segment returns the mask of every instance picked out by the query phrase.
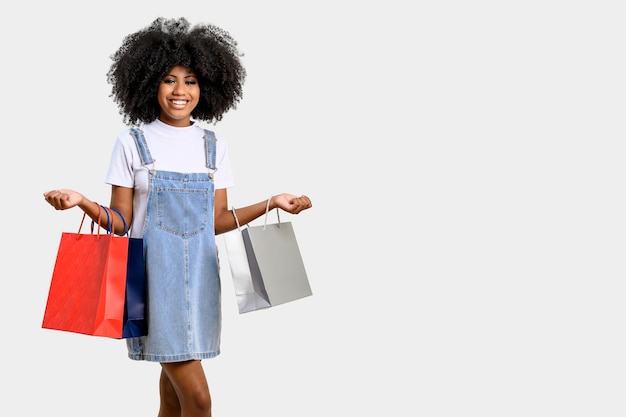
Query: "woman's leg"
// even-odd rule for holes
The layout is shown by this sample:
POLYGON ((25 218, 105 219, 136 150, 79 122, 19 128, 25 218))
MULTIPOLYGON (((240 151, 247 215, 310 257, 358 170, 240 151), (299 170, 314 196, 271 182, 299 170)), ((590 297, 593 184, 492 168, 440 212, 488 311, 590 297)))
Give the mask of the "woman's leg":
MULTIPOLYGON (((162 373, 161 392, 166 394, 166 399, 161 398, 161 407, 166 406, 169 412, 175 410, 176 406, 176 402, 171 400, 169 386, 172 387, 177 396, 180 412, 179 416, 184 417, 211 417, 211 399, 208 384, 200 360, 190 360, 192 361, 166 363, 162 363, 162 373), (166 381, 162 380, 166 377, 166 381)), ((165 414, 160 417, 171 417, 165 414)))
POLYGON ((159 383, 160 405, 158 417, 181 417, 181 405, 174 387, 165 373, 166 372, 162 369, 159 383))

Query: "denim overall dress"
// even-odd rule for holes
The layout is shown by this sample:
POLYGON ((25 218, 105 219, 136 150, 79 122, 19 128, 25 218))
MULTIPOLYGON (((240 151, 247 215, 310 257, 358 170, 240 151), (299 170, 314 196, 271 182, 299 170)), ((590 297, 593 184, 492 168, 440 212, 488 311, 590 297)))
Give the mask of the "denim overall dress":
POLYGON ((221 292, 218 259, 214 228, 214 189, 213 174, 215 170, 216 139, 212 131, 205 130, 205 149, 208 173, 184 173, 156 170, 143 133, 140 129, 132 128, 131 133, 135 140, 142 163, 149 171, 149 189, 146 219, 143 237, 147 276, 147 303, 148 335, 127 339, 128 354, 130 359, 163 362, 173 362, 214 357, 219 354, 221 327, 221 292))

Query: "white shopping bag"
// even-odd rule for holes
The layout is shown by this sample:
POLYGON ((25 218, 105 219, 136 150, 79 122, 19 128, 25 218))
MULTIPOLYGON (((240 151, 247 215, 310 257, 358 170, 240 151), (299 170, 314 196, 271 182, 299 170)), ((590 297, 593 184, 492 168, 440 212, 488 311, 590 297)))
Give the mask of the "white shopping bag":
POLYGON ((270 307, 296 300, 312 295, 311 288, 291 222, 281 222, 279 217, 277 223, 260 226, 252 226, 246 225, 241 228, 235 214, 238 228, 224 234, 224 240, 234 285, 238 305, 239 313, 243 313, 270 307))

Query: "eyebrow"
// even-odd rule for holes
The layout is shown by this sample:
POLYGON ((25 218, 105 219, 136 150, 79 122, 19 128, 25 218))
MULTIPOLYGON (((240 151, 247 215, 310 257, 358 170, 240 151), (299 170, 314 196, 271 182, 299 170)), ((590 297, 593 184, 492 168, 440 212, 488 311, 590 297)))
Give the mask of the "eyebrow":
MULTIPOLYGON (((189 78, 191 77, 196 78, 198 77, 194 74, 188 74, 190 75, 186 75, 182 78, 189 78)), ((173 74, 169 74, 169 73, 165 75, 165 77, 170 76, 176 78, 177 78, 177 76, 173 74)))

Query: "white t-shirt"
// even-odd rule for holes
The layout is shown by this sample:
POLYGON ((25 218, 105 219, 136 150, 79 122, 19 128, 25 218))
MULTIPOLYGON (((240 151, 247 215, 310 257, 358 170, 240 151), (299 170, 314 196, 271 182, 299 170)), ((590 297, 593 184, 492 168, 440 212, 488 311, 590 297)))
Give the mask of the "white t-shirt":
MULTIPOLYGON (((131 237, 142 237, 146 214, 149 187, 148 168, 164 171, 191 173, 208 172, 206 165, 206 157, 203 128, 196 123, 188 127, 174 127, 166 124, 157 119, 152 123, 140 126, 143 132, 154 163, 148 167, 143 166, 134 140, 129 129, 123 130, 117 138, 113 148, 109 169, 105 179, 106 183, 118 186, 134 188, 133 205, 134 209, 131 233, 131 237)), ((235 186, 225 141, 216 135, 216 164, 217 170, 214 175, 215 190, 235 186)))

